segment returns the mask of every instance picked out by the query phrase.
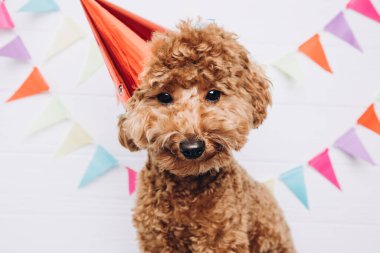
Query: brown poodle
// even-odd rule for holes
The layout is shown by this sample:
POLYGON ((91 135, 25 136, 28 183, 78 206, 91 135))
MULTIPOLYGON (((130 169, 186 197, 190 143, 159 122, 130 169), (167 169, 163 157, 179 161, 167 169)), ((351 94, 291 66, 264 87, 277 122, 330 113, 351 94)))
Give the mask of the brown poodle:
POLYGON ((122 145, 133 151, 147 148, 148 160, 138 177, 137 201, 134 213, 134 223, 136 227, 142 252, 173 253, 200 253, 255 252, 288 253, 295 252, 289 229, 280 210, 271 194, 263 185, 253 180, 232 156, 232 150, 240 150, 247 141, 247 137, 251 128, 257 128, 266 117, 267 107, 271 102, 269 83, 260 67, 250 61, 248 51, 236 41, 236 35, 225 31, 213 23, 203 27, 193 25, 189 22, 182 22, 178 27, 180 31, 171 31, 164 34, 155 34, 151 44, 151 56, 145 64, 144 72, 140 75, 141 83, 128 102, 126 113, 119 118, 119 139, 122 145))

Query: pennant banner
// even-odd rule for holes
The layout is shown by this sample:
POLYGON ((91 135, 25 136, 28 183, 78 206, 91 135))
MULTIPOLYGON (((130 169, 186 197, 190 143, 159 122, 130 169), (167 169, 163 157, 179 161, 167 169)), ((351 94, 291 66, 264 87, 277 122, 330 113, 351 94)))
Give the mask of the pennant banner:
POLYGON ((363 115, 358 119, 357 123, 379 134, 380 134, 380 122, 376 114, 374 104, 371 104, 369 108, 367 108, 367 109, 363 115))
POLYGON ((341 188, 335 175, 335 173, 331 162, 329 156, 328 151, 330 150, 326 149, 321 153, 308 162, 308 164, 316 170, 323 176, 333 184, 340 190, 341 190, 341 188))
POLYGON ((0 0, 0 29, 12 29, 14 28, 14 24, 11 18, 5 5, 5 2, 0 0))
POLYGON ((347 4, 346 8, 351 9, 367 17, 378 22, 380 22, 380 16, 379 14, 370 0, 352 0, 347 4))
POLYGON ((291 78, 295 80, 301 81, 304 77, 303 72, 300 65, 298 61, 298 54, 299 53, 295 52, 286 55, 275 62, 272 65, 278 69, 291 78))
POLYGON ((78 149, 82 147, 91 143, 92 143, 92 137, 88 134, 86 130, 81 127, 78 123, 74 123, 71 129, 65 139, 63 143, 58 150, 55 155, 56 158, 61 157, 78 149))
POLYGON ((84 82, 88 79, 101 67, 103 63, 103 59, 101 55, 98 47, 94 41, 89 42, 89 47, 87 57, 84 68, 83 68, 80 79, 79 84, 83 83, 84 82))
POLYGON ((348 154, 354 157, 362 159, 374 165, 376 165, 375 164, 364 146, 356 133, 355 128, 351 128, 351 129, 338 139, 334 144, 334 146, 348 154))
POLYGON ((136 188, 137 172, 128 167, 126 167, 127 171, 128 171, 129 185, 129 194, 131 195, 135 192, 136 188))
POLYGON ((30 96, 38 94, 49 90, 49 86, 48 85, 41 74, 38 68, 34 67, 32 72, 31 73, 24 82, 19 88, 6 102, 8 102, 30 96))
POLYGON ((62 103, 57 97, 53 96, 50 100, 47 106, 43 112, 31 123, 27 134, 31 134, 40 131, 56 124, 60 122, 69 118, 70 114, 62 103))
POLYGON ((98 146, 96 151, 83 177, 80 183, 79 187, 83 187, 94 180, 98 177, 104 174, 118 165, 118 161, 108 152, 102 147, 98 146))
POLYGON ((50 12, 59 11, 59 7, 55 2, 54 0, 29 0, 26 4, 19 9, 20 12, 26 12, 41 13, 50 12))
POLYGON ((0 56, 23 60, 28 60, 31 58, 23 42, 19 36, 18 36, 15 38, 7 44, 0 48, 0 56))
POLYGON ((304 179, 303 168, 304 167, 300 166, 293 169, 283 173, 280 175, 280 179, 288 188, 301 202, 307 209, 309 209, 308 200, 305 181, 304 179))
POLYGON ((349 25, 346 20, 343 12, 340 12, 337 16, 332 19, 325 27, 324 30, 332 34, 341 39, 360 51, 362 51, 362 50, 351 29, 349 25))
POLYGON ((298 50, 303 53, 308 57, 319 65, 324 69, 329 72, 332 73, 332 71, 330 67, 326 57, 322 46, 320 42, 319 34, 316 34, 308 40, 306 42, 299 46, 298 50))
POLYGON ((271 179, 267 180, 263 182, 264 186, 266 186, 269 191, 274 195, 275 187, 275 181, 274 179, 271 179))
POLYGON ((47 56, 46 59, 49 60, 49 59, 63 51, 81 39, 85 38, 86 35, 83 29, 72 19, 68 17, 63 17, 62 22, 56 34, 54 39, 47 52, 47 56))

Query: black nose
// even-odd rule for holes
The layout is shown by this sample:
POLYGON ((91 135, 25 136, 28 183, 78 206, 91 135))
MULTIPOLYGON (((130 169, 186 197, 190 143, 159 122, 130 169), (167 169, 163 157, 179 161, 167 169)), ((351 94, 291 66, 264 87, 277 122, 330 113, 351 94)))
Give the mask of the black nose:
POLYGON ((183 141, 179 143, 181 153, 188 159, 193 159, 197 158, 201 156, 205 149, 205 145, 204 141, 195 139, 196 140, 188 139, 183 141))

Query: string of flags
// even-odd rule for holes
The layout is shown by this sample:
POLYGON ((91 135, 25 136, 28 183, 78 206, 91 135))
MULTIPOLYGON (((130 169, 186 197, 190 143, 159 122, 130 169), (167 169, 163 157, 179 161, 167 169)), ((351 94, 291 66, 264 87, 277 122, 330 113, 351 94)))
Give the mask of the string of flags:
MULTIPOLYGON (((292 79, 296 81, 302 81, 303 77, 302 72, 303 72, 298 60, 300 54, 304 55, 314 62, 327 72, 334 73, 329 63, 321 42, 320 37, 321 32, 318 32, 299 46, 297 50, 294 52, 289 53, 273 62, 272 66, 279 70, 292 79)), ((360 45, 348 23, 344 14, 345 10, 351 10, 361 14, 377 22, 380 22, 380 16, 379 14, 370 0, 350 0, 345 9, 341 11, 324 26, 323 31, 328 33, 345 42, 362 53, 363 51, 360 45)))
MULTIPOLYGON (((102 146, 95 143, 92 137, 79 123, 72 119, 71 114, 59 97, 51 92, 50 87, 44 78, 38 67, 35 66, 23 83, 6 102, 10 102, 42 93, 49 93, 51 97, 43 111, 31 122, 27 131, 29 135, 36 133, 67 120, 72 122, 71 127, 62 143, 55 152, 54 157, 58 158, 63 156, 90 144, 96 144, 96 150, 78 186, 84 187, 109 171, 121 165, 116 158, 102 146)), ((338 189, 342 189, 334 170, 333 164, 329 155, 330 146, 311 159, 304 165, 300 165, 282 173, 277 177, 299 200, 308 209, 309 203, 304 174, 305 167, 311 167, 338 189)), ((320 40, 320 33, 317 33, 300 45, 295 52, 291 52, 274 63, 275 67, 296 80, 301 80, 303 75, 298 62, 299 55, 303 54, 326 71, 332 73, 333 71, 329 63, 320 40)), ((81 27, 71 18, 64 16, 62 21, 50 46, 47 51, 46 60, 49 60, 82 39, 86 36, 81 27)), ((353 157, 366 161, 375 166, 375 162, 370 155, 357 134, 356 126, 351 128, 336 140, 333 147, 353 157)), ((357 50, 363 51, 348 23, 342 9, 322 30, 331 34, 344 41, 357 50)), ((91 40, 88 44, 88 52, 77 84, 85 83, 104 63, 96 43, 91 40)), ((0 56, 25 61, 32 59, 20 36, 16 35, 10 42, 0 48, 0 56)), ((30 0, 18 11, 37 13, 55 12, 61 10, 54 0, 30 0)), ((352 0, 346 5, 346 9, 355 11, 379 23, 380 17, 370 0, 352 0)), ((375 110, 375 106, 373 102, 356 122, 360 125, 380 135, 380 122, 375 110)), ((4 1, 0 1, 0 29, 13 29, 15 26, 9 14, 4 1)), ((129 194, 133 194, 136 188, 137 171, 125 166, 129 181, 129 194)), ((273 191, 276 180, 274 178, 264 182, 267 187, 273 191)), ((376 99, 380 103, 380 93, 376 99)))

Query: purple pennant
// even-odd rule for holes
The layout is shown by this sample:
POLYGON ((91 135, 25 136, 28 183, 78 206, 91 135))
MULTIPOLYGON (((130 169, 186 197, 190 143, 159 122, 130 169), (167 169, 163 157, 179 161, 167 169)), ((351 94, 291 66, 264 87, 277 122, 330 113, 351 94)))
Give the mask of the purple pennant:
POLYGON ((356 133, 355 128, 351 128, 351 129, 339 138, 334 144, 335 147, 341 150, 354 157, 356 157, 364 160, 374 165, 375 165, 374 161, 372 159, 356 133))
POLYGON ((24 44, 19 36, 17 36, 17 37, 7 44, 1 48, 0 49, 0 56, 8 57, 17 59, 26 60, 30 59, 31 58, 24 44))
POLYGON ((344 16, 343 12, 341 12, 336 16, 325 26, 324 30, 332 34, 346 42, 357 49, 362 52, 362 50, 351 29, 344 16))

